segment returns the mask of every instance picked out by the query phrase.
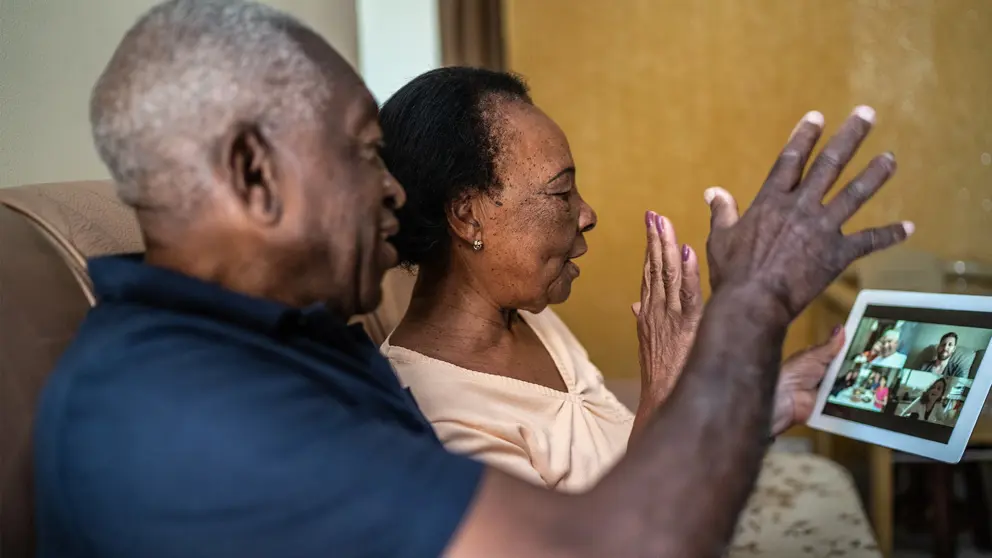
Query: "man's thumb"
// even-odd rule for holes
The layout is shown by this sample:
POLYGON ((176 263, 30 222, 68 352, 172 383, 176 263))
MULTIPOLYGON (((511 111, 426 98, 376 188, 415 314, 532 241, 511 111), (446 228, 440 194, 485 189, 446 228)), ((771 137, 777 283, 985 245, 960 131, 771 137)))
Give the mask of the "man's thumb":
POLYGON ((711 209, 711 229, 732 227, 739 219, 739 211, 736 201, 731 194, 724 189, 719 187, 711 187, 704 191, 704 199, 711 209))

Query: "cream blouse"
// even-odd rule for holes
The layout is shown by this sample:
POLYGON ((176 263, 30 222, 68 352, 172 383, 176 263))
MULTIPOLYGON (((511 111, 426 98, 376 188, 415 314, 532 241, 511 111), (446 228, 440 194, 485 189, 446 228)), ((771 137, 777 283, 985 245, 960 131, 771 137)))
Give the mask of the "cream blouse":
MULTIPOLYGON (((567 393, 522 381, 465 369, 404 348, 391 346, 389 340, 381 347, 446 446, 453 451, 466 454, 530 482, 570 493, 591 487, 624 454, 634 415, 607 390, 602 376, 576 338, 555 314, 547 309, 539 314, 520 313, 544 344, 556 364, 567 387, 567 393)), ((770 452, 747 507, 741 515, 734 539, 725 558, 791 558, 817 552, 824 555, 842 549, 849 558, 881 558, 851 477, 843 468, 819 456, 770 452)))
POLYGON ((567 392, 515 379, 466 369, 390 343, 388 337, 381 350, 391 362, 403 384, 410 389, 420 408, 431 423, 442 443, 451 451, 471 456, 515 476, 552 489, 574 492, 589 488, 624 454, 634 416, 605 386, 603 377, 569 329, 550 309, 537 314, 521 311, 520 315, 544 344, 562 376, 567 392))

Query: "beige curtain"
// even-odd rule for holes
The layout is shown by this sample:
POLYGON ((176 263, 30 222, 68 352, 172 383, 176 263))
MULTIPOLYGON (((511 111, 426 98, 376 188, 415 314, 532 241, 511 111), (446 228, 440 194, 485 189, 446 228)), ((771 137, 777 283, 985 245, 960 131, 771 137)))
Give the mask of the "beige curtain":
POLYGON ((439 0, 439 9, 442 51, 442 63, 445 67, 454 65, 480 67, 496 70, 503 70, 505 62, 503 47, 501 12, 502 8, 500 0, 439 0))

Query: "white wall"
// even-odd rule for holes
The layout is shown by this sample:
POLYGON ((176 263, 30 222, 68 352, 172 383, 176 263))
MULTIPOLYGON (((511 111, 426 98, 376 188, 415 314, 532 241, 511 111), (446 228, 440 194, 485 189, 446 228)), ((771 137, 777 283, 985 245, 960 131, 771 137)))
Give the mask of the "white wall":
POLYGON ((403 85, 419 74, 439 66, 441 62, 441 52, 437 0, 356 0, 359 35, 360 70, 369 88, 380 104, 386 100, 403 85))
MULTIPOLYGON (((0 0, 0 187, 31 183, 106 178, 108 174, 92 147, 88 119, 89 92, 124 33, 145 10, 155 4, 156 0, 0 0)), ((324 36, 354 65, 358 60, 357 25, 354 0, 269 0, 270 4, 294 14, 324 36)))

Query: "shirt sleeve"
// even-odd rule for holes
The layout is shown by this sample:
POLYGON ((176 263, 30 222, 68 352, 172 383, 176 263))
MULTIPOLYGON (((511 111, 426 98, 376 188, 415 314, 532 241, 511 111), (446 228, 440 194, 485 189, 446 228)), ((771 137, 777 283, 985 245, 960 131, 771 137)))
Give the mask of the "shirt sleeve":
POLYGON ((100 385, 79 396, 86 406, 75 408, 69 428, 63 468, 73 475, 62 479, 82 539, 87 540, 95 555, 113 557, 236 557, 324 558, 334 556, 424 557, 441 555, 462 520, 474 496, 484 466, 465 457, 447 453, 427 430, 416 432, 348 399, 331 397, 308 380, 284 369, 270 374, 245 373, 245 363, 194 361, 192 356, 173 358, 168 367, 141 370, 141 389, 105 391, 100 385), (197 374, 185 373, 182 383, 165 378, 185 368, 197 374))
POLYGON ((955 370, 953 370, 951 375, 962 378, 971 378, 971 370, 977 355, 973 352, 969 353, 971 354, 963 355, 957 359, 952 358, 948 365, 951 366, 955 366, 955 370))
POLYGON ((462 455, 469 455, 493 467, 532 484, 547 488, 552 488, 534 465, 525 449, 512 442, 481 429, 455 421, 439 421, 432 424, 438 436, 449 450, 462 455))

